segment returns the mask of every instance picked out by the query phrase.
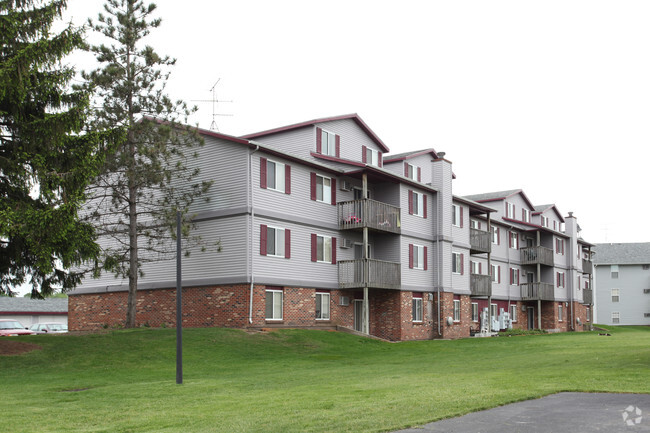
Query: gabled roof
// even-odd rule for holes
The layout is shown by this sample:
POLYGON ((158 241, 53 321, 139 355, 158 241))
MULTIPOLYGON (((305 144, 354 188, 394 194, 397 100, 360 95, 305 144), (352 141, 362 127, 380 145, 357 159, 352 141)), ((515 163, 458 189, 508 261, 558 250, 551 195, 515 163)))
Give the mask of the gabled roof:
POLYGON ((553 210, 559 218, 561 222, 565 222, 564 217, 563 217, 558 209, 555 204, 547 204, 545 205, 539 205, 535 206, 535 212, 532 213, 535 214, 540 214, 550 209, 554 209, 553 210))
POLYGON ((457 196, 453 195, 453 201, 457 201, 465 204, 469 206, 470 210, 470 215, 476 215, 485 214, 493 212, 497 212, 497 210, 486 206, 472 200, 466 198, 466 197, 457 196))
POLYGON ((51 298, 40 300, 21 297, 0 297, 0 314, 6 314, 10 313, 25 314, 41 313, 52 314, 63 314, 68 312, 68 298, 51 298))
POLYGON ((609 264, 650 264, 650 243, 607 243, 603 244, 596 244, 593 249, 597 252, 594 258, 594 263, 598 265, 609 264))
POLYGON ((389 149, 383 142, 369 127, 356 113, 344 115, 311 120, 281 127, 259 132, 243 135, 239 138, 246 139, 252 139, 297 129, 315 125, 321 123, 333 121, 349 119, 354 120, 357 124, 378 146, 384 153, 388 153, 389 149))
POLYGON ((485 202, 498 201, 504 200, 508 198, 517 194, 520 194, 524 200, 532 210, 535 207, 525 194, 522 189, 514 189, 512 190, 500 191, 481 194, 471 195, 466 195, 465 198, 481 203, 485 202))
POLYGON ((439 159, 438 155, 434 149, 430 148, 430 149, 417 150, 408 152, 405 152, 397 154, 384 156, 383 161, 385 163, 400 161, 404 160, 423 155, 430 154, 432 155, 434 159, 439 159))

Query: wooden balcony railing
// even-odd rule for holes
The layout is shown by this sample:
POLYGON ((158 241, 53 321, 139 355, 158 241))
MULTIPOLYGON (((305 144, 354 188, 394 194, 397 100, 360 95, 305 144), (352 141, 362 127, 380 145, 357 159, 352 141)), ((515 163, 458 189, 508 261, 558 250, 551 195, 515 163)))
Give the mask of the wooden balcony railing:
POLYGON ((401 284, 401 270, 400 263, 391 262, 372 259, 357 259, 355 260, 344 260, 338 261, 339 287, 343 289, 354 288, 362 288, 366 286, 366 277, 367 279, 367 287, 374 288, 395 289, 399 289, 401 284))
POLYGON ((486 231, 470 228, 470 253, 487 253, 491 252, 491 233, 486 231))
POLYGON ((583 304, 593 304, 593 294, 592 289, 584 289, 583 292, 583 304))
POLYGON ((582 259, 582 272, 585 273, 592 274, 593 272, 593 266, 592 262, 588 260, 582 259))
POLYGON ((521 261, 523 265, 527 265, 540 264, 550 266, 554 266, 553 250, 545 247, 539 246, 533 247, 528 247, 521 249, 521 261))
POLYGON ((537 300, 554 301, 554 285, 549 283, 537 282, 532 283, 526 283, 520 284, 520 292, 522 300, 537 300))
POLYGON ((470 288, 472 296, 491 296, 492 288, 492 279, 490 275, 471 274, 470 279, 470 288))
POLYGON ((401 233, 401 227, 400 208, 378 201, 367 199, 366 199, 338 203, 338 213, 339 229, 343 230, 348 229, 357 229, 367 227, 371 229, 398 234, 401 233))

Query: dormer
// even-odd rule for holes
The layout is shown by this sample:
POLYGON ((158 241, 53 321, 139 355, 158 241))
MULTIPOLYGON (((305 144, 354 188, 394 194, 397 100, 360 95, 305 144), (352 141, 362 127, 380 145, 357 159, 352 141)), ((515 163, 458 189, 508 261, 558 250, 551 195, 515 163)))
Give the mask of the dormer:
POLYGON ((434 149, 426 149, 386 156, 384 159, 384 166, 386 169, 418 182, 431 183, 431 161, 439 158, 434 149))
POLYGON ((533 215, 535 208, 531 202, 520 188, 515 190, 511 190, 482 194, 466 196, 466 198, 473 200, 479 203, 490 203, 490 206, 498 210, 496 217, 507 221, 516 222, 522 222, 528 224, 534 224, 533 219, 533 215))
POLYGON ((558 232, 562 231, 562 225, 565 221, 561 214, 557 208, 554 204, 543 205, 535 206, 535 210, 533 214, 534 223, 541 226, 558 232))

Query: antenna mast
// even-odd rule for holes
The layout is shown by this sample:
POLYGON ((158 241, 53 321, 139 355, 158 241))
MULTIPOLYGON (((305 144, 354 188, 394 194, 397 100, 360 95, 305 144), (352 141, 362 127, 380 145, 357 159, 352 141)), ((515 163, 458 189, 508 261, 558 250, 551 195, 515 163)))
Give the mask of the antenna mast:
POLYGON ((219 102, 228 102, 232 103, 232 100, 219 100, 217 96, 217 86, 222 78, 218 78, 217 80, 209 91, 212 93, 212 98, 209 100, 191 100, 194 102, 212 102, 212 122, 209 129, 214 131, 219 132, 216 120, 216 116, 233 116, 233 114, 216 113, 216 109, 219 102))

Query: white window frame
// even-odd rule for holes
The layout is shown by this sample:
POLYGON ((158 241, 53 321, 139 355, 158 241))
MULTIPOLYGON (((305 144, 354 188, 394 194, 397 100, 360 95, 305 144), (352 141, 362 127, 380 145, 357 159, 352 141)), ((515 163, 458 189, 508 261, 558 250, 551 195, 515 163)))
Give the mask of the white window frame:
POLYGON ((612 288, 611 291, 611 301, 612 303, 616 303, 620 302, 620 289, 616 288, 612 288))
POLYGON ((268 305, 269 299, 271 299, 272 305, 272 317, 265 317, 266 320, 283 320, 283 290, 267 289, 266 292, 265 316, 267 316, 268 305), (279 295, 280 300, 279 304, 279 317, 276 316, 277 310, 278 305, 276 303, 276 299, 279 295))
POLYGON ((412 321, 418 323, 424 322, 423 321, 423 299, 422 297, 416 298, 418 297, 413 297, 412 300, 412 321))
POLYGON ((418 269, 423 270, 424 268, 424 246, 420 245, 413 244, 413 269, 418 269))
POLYGON ((562 303, 558 304, 558 322, 563 322, 564 308, 562 307, 564 307, 562 303))
POLYGON ((506 202, 506 217, 510 219, 515 219, 515 204, 510 202, 506 202))
POLYGON ((611 265, 610 268, 610 277, 613 279, 618 279, 619 277, 619 265, 611 265))
POLYGON ((330 132, 325 130, 321 130, 321 154, 329 156, 336 156, 336 134, 330 132))
POLYGON ((541 218, 541 226, 544 227, 548 227, 548 217, 542 215, 541 218))
POLYGON ((374 166, 379 167, 379 151, 375 149, 367 148, 366 149, 366 164, 374 166))
POLYGON ((480 274, 479 269, 479 262, 471 260, 470 261, 470 268, 471 274, 478 275, 480 274))
POLYGON ((529 210, 524 208, 523 211, 523 221, 529 223, 530 221, 530 212, 529 210))
POLYGON ((509 248, 512 249, 518 250, 519 248, 519 233, 515 232, 511 230, 510 232, 509 230, 509 237, 508 241, 509 245, 509 248), (514 243, 513 241, 514 238, 514 243))
POLYGON ((561 281, 558 281, 558 288, 565 288, 566 283, 565 280, 565 272, 558 272, 559 280, 561 281))
POLYGON ((461 321, 461 301, 458 299, 454 299, 453 302, 453 320, 456 324, 457 323, 461 321))
POLYGON ((517 322, 517 317, 518 309, 517 311, 517 306, 516 304, 514 305, 510 305, 510 317, 512 322, 517 322))
POLYGON ((455 274, 460 275, 463 268, 462 261, 462 254, 460 253, 452 252, 452 273, 455 274))
POLYGON ((452 204, 452 225, 456 227, 461 227, 461 217, 460 206, 455 204, 452 204))
POLYGON ((267 226, 267 256, 285 258, 286 245, 285 244, 285 229, 283 228, 272 226, 267 226), (271 244, 271 239, 270 232, 274 231, 273 241, 274 251, 269 253, 269 248, 271 244), (278 248, 279 245, 282 248, 278 248))
POLYGON ((492 243, 495 245, 499 245, 499 229, 500 228, 492 226, 494 227, 491 227, 492 233, 492 243))
POLYGON ((472 302, 471 305, 471 310, 472 322, 479 322, 479 314, 478 303, 474 302, 472 302))
POLYGON ((331 236, 316 234, 316 252, 317 262, 322 263, 332 263, 332 238, 331 236), (329 257, 328 253, 329 251, 329 257))
POLYGON ((497 318, 498 316, 498 305, 496 304, 490 304, 490 311, 489 309, 490 315, 490 319, 493 320, 497 318))
POLYGON ((511 280, 510 285, 514 285, 517 286, 518 284, 518 280, 519 282, 521 277, 520 272, 521 271, 517 268, 510 268, 511 270, 511 277, 510 275, 511 280))
POLYGON ((425 194, 414 191, 412 193, 412 199, 413 215, 420 217, 424 217, 424 195, 425 194))
POLYGON ((586 322, 590 322, 591 320, 591 309, 590 307, 586 307, 586 319, 585 317, 586 322))
POLYGON ((330 320, 330 293, 324 292, 315 292, 316 316, 316 320, 330 320), (318 308, 320 303, 320 309, 318 308), (318 316, 320 312, 320 317, 318 316))
POLYGON ((406 163, 407 167, 407 175, 406 177, 413 180, 417 180, 417 167, 409 163, 406 163))
POLYGON ((491 264, 490 267, 491 277, 491 281, 495 283, 498 283, 498 276, 500 272, 499 267, 500 269, 500 265, 491 264))
POLYGON ((476 220, 472 219, 470 219, 470 228, 478 230, 480 230, 480 222, 476 220))
POLYGON ((332 182, 331 178, 323 176, 316 174, 316 201, 331 204, 332 190, 331 186, 332 182), (319 187, 320 189, 320 197, 319 199, 319 187))
POLYGON ((278 192, 285 193, 285 164, 272 160, 267 160, 267 189, 278 192))
POLYGON ((612 324, 619 324, 620 322, 620 312, 616 311, 612 311, 611 314, 611 318, 612 324))

